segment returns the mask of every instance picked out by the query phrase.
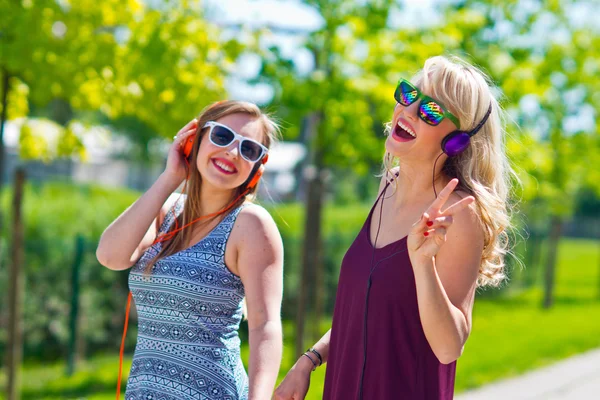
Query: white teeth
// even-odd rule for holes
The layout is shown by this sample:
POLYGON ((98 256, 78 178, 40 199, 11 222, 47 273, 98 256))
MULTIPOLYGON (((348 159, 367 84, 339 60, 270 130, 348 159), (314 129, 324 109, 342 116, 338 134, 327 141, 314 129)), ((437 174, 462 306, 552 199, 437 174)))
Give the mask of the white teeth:
POLYGON ((398 121, 398 126, 407 132, 412 136, 416 138, 416 135, 414 131, 407 126, 406 126, 400 121, 398 121))
POLYGON ((215 164, 225 171, 231 172, 234 170, 229 166, 227 165, 222 162, 218 161, 215 161, 215 164))

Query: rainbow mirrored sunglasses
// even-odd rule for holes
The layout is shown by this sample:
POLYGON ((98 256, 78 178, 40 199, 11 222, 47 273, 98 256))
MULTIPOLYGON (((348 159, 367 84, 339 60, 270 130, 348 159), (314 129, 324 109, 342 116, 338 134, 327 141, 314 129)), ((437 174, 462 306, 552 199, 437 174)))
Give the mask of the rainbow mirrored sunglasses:
POLYGON ((440 124, 444 118, 447 118, 454 123, 457 128, 460 129, 460 124, 458 118, 449 111, 438 101, 420 92, 421 91, 408 81, 404 79, 400 79, 394 94, 395 100, 401 105, 406 107, 421 99, 418 109, 418 116, 426 123, 433 126, 436 126, 440 124))

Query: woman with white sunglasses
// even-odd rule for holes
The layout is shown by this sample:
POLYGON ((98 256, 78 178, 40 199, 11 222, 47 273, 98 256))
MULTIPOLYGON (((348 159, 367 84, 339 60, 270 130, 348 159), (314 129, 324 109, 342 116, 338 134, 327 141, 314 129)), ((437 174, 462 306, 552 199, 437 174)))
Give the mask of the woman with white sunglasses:
POLYGON ((253 103, 225 101, 211 105, 178 132, 169 151, 165 170, 148 191, 126 210, 104 231, 97 248, 97 257, 101 264, 113 270, 130 269, 129 285, 138 315, 138 338, 126 390, 126 400, 168 399, 265 399, 271 397, 280 363, 282 350, 282 335, 280 315, 283 280, 283 246, 277 227, 268 212, 251 202, 268 156, 268 149, 278 133, 278 126, 253 103), (247 375, 241 360, 238 330, 246 302, 249 333, 250 357, 247 375), (185 179, 186 195, 173 194, 185 179))

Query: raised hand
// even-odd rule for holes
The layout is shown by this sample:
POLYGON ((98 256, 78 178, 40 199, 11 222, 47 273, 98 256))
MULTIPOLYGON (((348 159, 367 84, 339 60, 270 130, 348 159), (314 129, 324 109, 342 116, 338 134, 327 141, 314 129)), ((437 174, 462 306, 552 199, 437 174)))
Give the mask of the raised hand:
POLYGON ((174 140, 169 150, 165 171, 165 174, 169 175, 173 180, 179 183, 185 179, 187 172, 187 165, 182 152, 182 145, 188 137, 196 132, 198 121, 194 119, 188 123, 174 136, 174 140))
POLYGON ((473 196, 468 196, 452 204, 442 211, 442 208, 458 184, 458 179, 452 179, 440 193, 427 210, 423 213, 421 217, 413 226, 407 240, 407 244, 410 258, 413 265, 418 262, 430 260, 437 255, 441 247, 446 242, 446 235, 448 228, 453 224, 453 216, 467 207, 475 200, 473 196))

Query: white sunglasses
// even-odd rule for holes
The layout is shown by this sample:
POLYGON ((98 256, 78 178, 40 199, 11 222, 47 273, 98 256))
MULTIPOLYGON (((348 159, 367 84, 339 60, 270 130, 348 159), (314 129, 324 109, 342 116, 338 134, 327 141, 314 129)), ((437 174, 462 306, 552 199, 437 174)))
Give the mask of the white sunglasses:
POLYGON ((227 126, 214 121, 209 121, 204 125, 203 129, 210 128, 208 135, 211 143, 219 147, 226 147, 237 140, 239 154, 246 160, 250 162, 256 162, 262 159, 267 152, 268 154, 268 148, 258 142, 237 133, 227 126))

